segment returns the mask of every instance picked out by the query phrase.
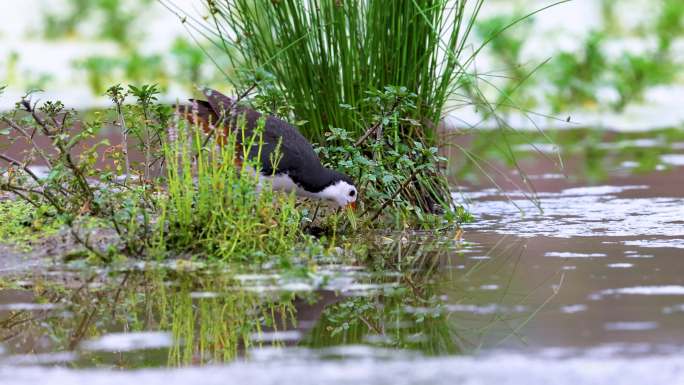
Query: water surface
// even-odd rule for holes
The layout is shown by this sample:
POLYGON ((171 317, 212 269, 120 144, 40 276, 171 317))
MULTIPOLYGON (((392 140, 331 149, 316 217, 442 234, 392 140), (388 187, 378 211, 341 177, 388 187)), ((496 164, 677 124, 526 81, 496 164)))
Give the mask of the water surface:
MULTIPOLYGON (((317 257, 317 270, 266 267, 237 271, 185 260, 162 264, 130 262, 106 269, 88 267, 79 261, 4 270, 0 290, 0 382, 37 385, 49 377, 54 384, 175 383, 225 383, 227 377, 237 383, 371 383, 375 384, 472 383, 534 384, 603 383, 684 383, 684 220, 684 168, 676 162, 683 150, 657 133, 649 138, 603 140, 598 165, 594 157, 566 156, 566 166, 560 170, 542 154, 521 147, 520 168, 496 179, 499 189, 486 181, 460 183, 453 196, 468 206, 478 220, 466 226, 462 238, 453 233, 418 232, 373 234, 353 242, 366 244, 364 252, 317 257), (536 193, 509 182, 523 171, 534 184, 536 193), (111 374, 111 368, 128 370, 111 374)), ((569 152, 578 142, 561 143, 562 151, 569 152)))

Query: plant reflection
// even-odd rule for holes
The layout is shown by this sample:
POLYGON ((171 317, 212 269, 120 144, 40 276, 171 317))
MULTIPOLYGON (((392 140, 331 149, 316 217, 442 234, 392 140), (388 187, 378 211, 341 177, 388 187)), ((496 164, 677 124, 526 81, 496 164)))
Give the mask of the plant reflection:
POLYGON ((108 366, 125 368, 214 364, 228 362, 243 356, 249 358, 252 349, 268 346, 283 347, 293 345, 310 348, 319 348, 361 344, 395 350, 408 349, 428 355, 466 354, 478 349, 494 332, 503 331, 496 339, 517 335, 517 329, 508 323, 515 318, 525 319, 534 309, 503 316, 497 309, 516 306, 521 297, 508 295, 510 277, 515 271, 517 249, 522 245, 504 240, 486 252, 489 259, 472 259, 466 256, 478 249, 453 239, 412 232, 392 239, 382 236, 366 243, 365 258, 356 258, 366 267, 354 275, 353 281, 339 287, 326 280, 315 291, 287 291, 287 284, 265 285, 259 277, 269 277, 275 274, 250 274, 259 279, 245 280, 227 270, 183 268, 180 263, 174 268, 139 268, 116 272, 97 271, 88 273, 70 271, 48 272, 0 284, 0 302, 42 304, 31 308, 0 306, 0 339, 11 355, 76 351, 78 357, 69 363, 75 367, 108 366), (129 349, 115 345, 94 351, 83 341, 92 341, 112 333, 135 336, 148 330, 169 333, 170 346, 147 349, 129 349), (475 290, 493 277, 500 283, 497 290, 475 290), (494 310, 483 316, 475 310, 488 306, 494 310))

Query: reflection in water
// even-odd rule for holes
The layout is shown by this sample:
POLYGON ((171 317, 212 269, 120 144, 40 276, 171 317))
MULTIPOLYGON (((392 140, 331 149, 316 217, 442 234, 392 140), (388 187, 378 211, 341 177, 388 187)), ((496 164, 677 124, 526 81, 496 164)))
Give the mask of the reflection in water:
MULTIPOLYGON (((684 169, 677 164, 681 149, 672 139, 681 137, 681 129, 653 133, 621 134, 579 131, 557 134, 556 140, 564 157, 566 178, 534 178, 559 172, 542 154, 523 148, 518 171, 505 173, 512 178, 527 175, 535 181, 537 202, 530 202, 502 175, 495 181, 507 191, 480 186, 463 187, 454 199, 467 202, 477 221, 466 228, 466 237, 486 244, 505 233, 514 239, 525 238, 525 251, 521 261, 528 276, 547 275, 560 270, 566 272, 560 291, 550 304, 537 314, 524 331, 529 352, 552 347, 566 351, 586 351, 599 347, 608 349, 612 355, 643 355, 679 352, 684 340, 681 330, 683 314, 672 310, 682 303, 684 279, 681 268, 681 251, 684 246, 684 192, 681 188, 684 169)), ((506 348, 518 348, 507 344, 506 348)))
POLYGON ((515 270, 516 242, 501 242, 487 251, 480 245, 462 245, 452 239, 440 239, 421 234, 405 234, 395 239, 380 237, 368 247, 366 269, 330 265, 330 272, 320 272, 325 279, 315 277, 286 279, 271 272, 232 275, 224 270, 176 268, 129 269, 117 272, 97 271, 86 273, 68 270, 48 272, 22 278, 22 286, 0 291, 0 302, 7 302, 0 312, 0 336, 10 355, 76 352, 69 360, 75 367, 110 366, 126 368, 168 365, 174 366, 228 362, 242 356, 249 358, 254 348, 298 345, 326 354, 324 348, 352 345, 366 345, 378 348, 409 349, 428 355, 445 355, 469 353, 518 333, 517 323, 526 324, 537 305, 527 306, 524 292, 511 296, 510 276, 515 270), (487 254, 489 259, 469 259, 482 253, 487 254), (282 288, 290 289, 273 290, 275 281, 282 288), (316 290, 290 290, 312 287, 316 290))
POLYGON ((63 272, 33 278, 32 283, 26 283, 27 290, 2 291, 4 297, 30 296, 34 302, 58 303, 64 306, 59 310, 32 310, 0 312, 1 338, 12 353, 34 353, 72 351, 80 351, 80 359, 73 365, 86 366, 107 363, 120 367, 134 367, 164 364, 163 355, 169 365, 230 361, 252 344, 250 336, 264 329, 275 330, 286 327, 294 317, 293 294, 284 293, 275 298, 267 298, 248 291, 236 290, 236 281, 221 274, 209 275, 205 272, 154 269, 147 271, 133 270, 121 273, 109 273, 95 272, 86 277, 76 273, 63 272), (222 293, 208 298, 193 299, 192 293, 208 290, 222 293))

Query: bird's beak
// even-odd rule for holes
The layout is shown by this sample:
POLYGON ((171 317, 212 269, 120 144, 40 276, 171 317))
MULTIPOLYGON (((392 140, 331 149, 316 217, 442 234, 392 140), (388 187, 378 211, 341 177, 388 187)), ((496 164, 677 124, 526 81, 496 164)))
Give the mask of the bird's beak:
POLYGON ((349 209, 354 210, 356 209, 356 201, 349 203, 345 208, 345 209, 349 209))

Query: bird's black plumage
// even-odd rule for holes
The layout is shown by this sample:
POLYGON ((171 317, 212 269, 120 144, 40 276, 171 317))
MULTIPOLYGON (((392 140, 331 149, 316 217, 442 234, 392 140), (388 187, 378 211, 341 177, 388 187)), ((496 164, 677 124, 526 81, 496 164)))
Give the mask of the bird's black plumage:
MULTIPOLYGON (((214 90, 206 89, 205 94, 208 101, 192 100, 198 117, 208 120, 216 126, 244 129, 245 138, 251 137, 263 118, 263 141, 260 159, 262 168, 261 172, 266 175, 272 175, 287 174, 295 183, 308 192, 317 193, 339 181, 344 181, 353 186, 353 183, 349 177, 339 172, 324 167, 309 141, 292 125, 274 116, 264 116, 260 113, 248 108, 234 105, 234 101, 226 96, 214 90), (277 150, 279 158, 274 166, 272 161, 277 150)), ((259 148, 256 146, 250 150, 249 156, 251 160, 259 154, 259 148)), ((237 140, 242 139, 241 130, 237 140)))

